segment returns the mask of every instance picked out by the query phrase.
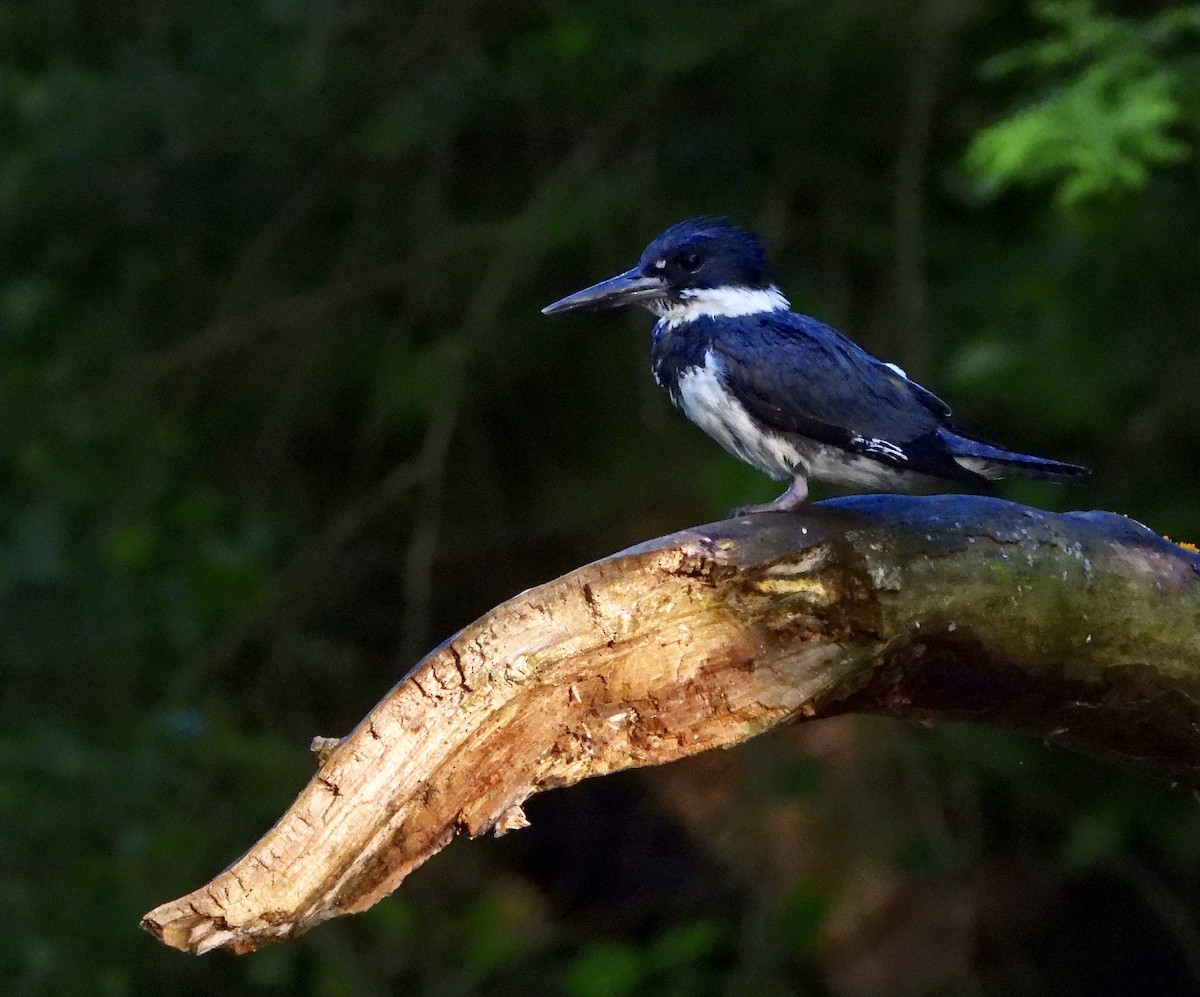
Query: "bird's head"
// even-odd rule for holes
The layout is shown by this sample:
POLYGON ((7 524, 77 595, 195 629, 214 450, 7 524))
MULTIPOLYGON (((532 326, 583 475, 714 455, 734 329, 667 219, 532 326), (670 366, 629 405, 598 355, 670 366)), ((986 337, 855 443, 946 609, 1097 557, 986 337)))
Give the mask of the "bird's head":
POLYGON ((668 229, 650 243, 633 269, 563 298, 541 310, 547 315, 571 311, 608 309, 636 303, 663 317, 689 310, 701 314, 741 314, 786 306, 786 302, 770 282, 765 256, 756 236, 721 219, 702 218, 681 222, 668 229))

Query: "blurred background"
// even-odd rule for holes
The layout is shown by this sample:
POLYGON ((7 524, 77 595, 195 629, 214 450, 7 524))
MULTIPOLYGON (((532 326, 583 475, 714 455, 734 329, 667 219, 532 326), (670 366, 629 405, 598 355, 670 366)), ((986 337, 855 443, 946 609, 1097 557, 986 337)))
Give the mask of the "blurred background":
POLYGON ((252 956, 184 957, 137 930, 143 912, 208 880, 268 828, 313 772, 309 737, 344 734, 427 649, 511 594, 617 549, 772 496, 776 487, 730 457, 677 414, 648 374, 650 317, 637 313, 544 320, 541 305, 629 266, 660 228, 693 214, 722 213, 763 233, 793 306, 824 318, 937 390, 969 431, 1097 470, 1082 489, 1014 482, 1002 494, 1049 508, 1116 509, 1178 539, 1200 539, 1198 398, 1200 5, 999 0, 756 0, 376 3, 371 0, 6 0, 0 8, 0 577, 4 610, 0 633, 0 987, 6 995, 668 995, 1179 994, 1200 992, 1200 804, 1191 788, 1011 733, 961 726, 922 729, 853 717, 775 733, 741 749, 534 798, 529 829, 500 840, 459 841, 373 910, 252 956))

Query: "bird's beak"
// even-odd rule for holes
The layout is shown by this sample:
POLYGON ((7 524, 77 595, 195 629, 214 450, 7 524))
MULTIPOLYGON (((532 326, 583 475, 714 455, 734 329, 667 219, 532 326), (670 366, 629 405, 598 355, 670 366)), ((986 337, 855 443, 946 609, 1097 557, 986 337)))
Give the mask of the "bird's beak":
POLYGON ((628 271, 570 295, 543 308, 542 313, 548 315, 574 311, 609 309, 649 299, 666 297, 667 285, 663 278, 644 276, 637 268, 628 271))

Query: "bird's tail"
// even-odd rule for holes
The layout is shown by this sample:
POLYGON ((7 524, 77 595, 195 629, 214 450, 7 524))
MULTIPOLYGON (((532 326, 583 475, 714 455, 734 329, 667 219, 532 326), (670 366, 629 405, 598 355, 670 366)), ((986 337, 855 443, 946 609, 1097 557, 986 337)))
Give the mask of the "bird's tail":
POLYGON ((959 466, 988 480, 995 480, 1015 475, 1032 478, 1063 481, 1075 480, 1090 474, 1090 469, 1077 465, 1011 451, 963 436, 948 430, 938 431, 950 450, 953 459, 959 466))

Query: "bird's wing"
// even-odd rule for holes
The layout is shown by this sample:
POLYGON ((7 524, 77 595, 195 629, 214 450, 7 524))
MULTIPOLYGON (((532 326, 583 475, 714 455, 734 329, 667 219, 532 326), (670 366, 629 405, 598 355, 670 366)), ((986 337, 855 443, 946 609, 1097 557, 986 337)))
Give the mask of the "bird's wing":
POLYGON ((714 336, 710 347, 719 360, 728 387, 753 417, 780 431, 794 433, 899 467, 936 474, 962 476, 962 468, 953 462, 936 430, 949 426, 950 408, 936 396, 818 320, 788 312, 771 312, 742 321, 737 337, 714 336))

